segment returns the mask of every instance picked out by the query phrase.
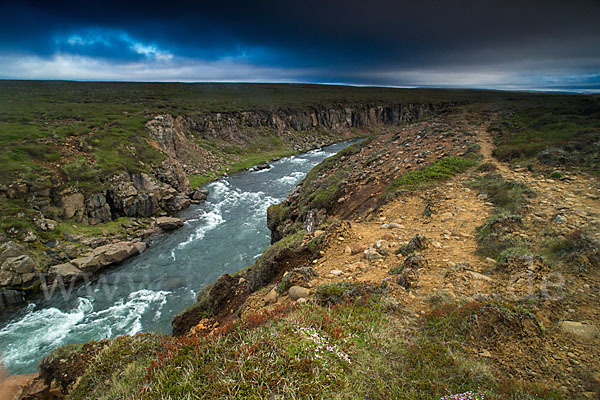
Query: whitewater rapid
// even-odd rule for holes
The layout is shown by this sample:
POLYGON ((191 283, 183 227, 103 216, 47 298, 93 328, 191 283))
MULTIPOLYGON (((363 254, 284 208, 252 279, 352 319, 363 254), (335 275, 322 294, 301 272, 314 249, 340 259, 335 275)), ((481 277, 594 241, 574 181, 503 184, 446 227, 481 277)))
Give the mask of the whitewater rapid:
POLYGON ((181 229, 154 240, 146 252, 105 273, 96 279, 80 286, 58 290, 31 303, 26 308, 0 320, 0 352, 5 365, 10 373, 26 373, 35 371, 39 360, 50 351, 63 345, 152 331, 162 333, 171 333, 170 323, 174 315, 193 302, 198 290, 224 273, 233 273, 252 264, 269 244, 270 234, 266 226, 266 210, 271 205, 281 202, 296 184, 302 180, 311 169, 326 158, 335 154, 353 142, 345 142, 273 162, 268 169, 238 173, 205 185, 211 194, 204 204, 191 207, 180 215, 186 221, 181 229))

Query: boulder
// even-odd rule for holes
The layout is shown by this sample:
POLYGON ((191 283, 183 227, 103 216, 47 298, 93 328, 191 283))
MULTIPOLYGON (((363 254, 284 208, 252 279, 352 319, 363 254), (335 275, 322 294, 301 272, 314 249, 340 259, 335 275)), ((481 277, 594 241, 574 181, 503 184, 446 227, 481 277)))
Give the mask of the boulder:
POLYGON ((111 186, 106 195, 107 202, 111 204, 113 217, 123 216, 134 217, 148 217, 157 213, 160 209, 159 203, 162 199, 162 193, 158 186, 153 186, 146 182, 146 178, 142 178, 140 173, 133 178, 126 174, 122 174, 111 178, 111 186), (144 190, 144 187, 151 187, 156 189, 149 191, 144 190))
POLYGON ((428 238, 425 236, 421 234, 417 234, 416 236, 412 238, 409 242, 409 247, 413 250, 421 250, 425 249, 429 246, 430 242, 428 238))
POLYGON ((470 274, 472 279, 489 282, 492 282, 493 280, 493 279, 487 276, 477 272, 473 271, 468 271, 469 275, 470 274))
POLYGON ((139 241, 134 243, 134 247, 137 249, 137 253, 140 254, 141 254, 146 251, 147 247, 147 243, 139 241))
POLYGON ((382 240, 389 241, 393 241, 397 238, 391 232, 387 232, 382 236, 382 240))
POLYGON ((21 198, 25 196, 27 194, 28 190, 28 186, 26 183, 20 182, 16 182, 11 184, 6 188, 6 196, 9 198, 21 198))
POLYGON ((139 254, 139 247, 135 243, 128 241, 123 241, 98 247, 93 250, 91 254, 98 262, 101 267, 117 264, 135 255, 139 254))
POLYGON ((441 222, 445 222, 450 220, 454 218, 454 215, 450 212, 446 212, 440 215, 441 222))
POLYGON ((489 257, 487 257, 486 256, 485 261, 489 266, 495 266, 497 263, 498 262, 494 259, 489 257))
POLYGON ((410 268, 405 268, 398 276, 396 280, 398 284, 408 290, 409 289, 414 286, 414 284, 418 281, 419 277, 419 270, 410 268))
POLYGON ((0 382, 0 396, 3 400, 22 399, 41 399, 52 398, 48 396, 48 388, 43 379, 40 378, 39 373, 31 373, 33 374, 12 375, 0 382))
POLYGON ((86 256, 77 258, 71 260, 71 264, 72 264, 79 269, 84 272, 89 273, 94 273, 99 270, 102 266, 97 258, 93 256, 86 256))
POLYGON ((367 260, 374 260, 383 258, 384 257, 375 250, 376 249, 370 248, 367 250, 365 250, 364 255, 367 260))
POLYGON ((288 294, 289 294, 290 299, 294 300, 294 301, 299 299, 308 297, 310 293, 309 289, 299 286, 292 286, 289 290, 288 294))
POLYGON ((170 205, 170 209, 173 211, 180 211, 185 209, 189 207, 191 203, 191 201, 188 197, 182 196, 176 196, 174 202, 170 205))
POLYGON ((139 173, 131 175, 131 181, 134 187, 139 191, 145 191, 149 192, 158 189, 158 185, 150 178, 150 176, 145 173, 139 173))
POLYGON ((36 241, 37 240, 37 236, 31 231, 28 231, 24 236, 23 241, 27 243, 31 243, 36 241))
POLYGON ((191 194, 193 195, 190 196, 192 200, 198 201, 202 201, 201 202, 206 200, 209 194, 209 190, 197 189, 191 194))
POLYGON ((586 340, 591 340, 600 336, 600 331, 596 326, 592 325, 584 324, 580 322, 574 321, 562 321, 559 326, 562 332, 570 334, 586 340))
POLYGON ((84 274, 81 270, 71 263, 65 263, 50 267, 49 270, 50 275, 55 278, 59 278, 64 283, 69 283, 83 278, 84 274))
POLYGON ((562 214, 558 214, 553 218, 552 222, 559 225, 561 224, 565 224, 567 222, 567 218, 563 215, 562 214))
POLYGON ((257 165, 252 168, 253 171, 258 171, 265 170, 270 168, 270 165, 267 163, 262 163, 257 165))
POLYGON ((277 301, 278 295, 278 294, 274 287, 273 289, 271 289, 263 299, 263 300, 266 306, 267 305, 275 303, 277 301))
POLYGON ((403 254, 401 255, 407 256, 412 253, 416 251, 425 249, 429 247, 430 243, 429 239, 425 236, 421 234, 418 234, 410 240, 409 243, 403 246, 398 249, 398 253, 403 254))
POLYGON ((375 243, 375 247, 377 251, 377 252, 384 256, 388 256, 392 251, 392 247, 390 243, 386 240, 381 239, 383 240, 379 240, 375 243))
POLYGON ((16 257, 22 254, 24 250, 22 246, 12 241, 1 244, 0 247, 0 263, 1 263, 12 257, 16 257))
POLYGON ((0 290, 0 311, 9 308, 25 304, 26 300, 26 296, 24 292, 16 290, 0 290))
POLYGON ((69 190, 65 190, 58 194, 57 205, 61 210, 61 217, 64 219, 68 219, 72 218, 77 215, 82 214, 84 209, 84 198, 83 194, 69 190))
POLYGON ((183 226, 184 224, 182 220, 178 218, 172 217, 159 217, 156 221, 156 225, 161 229, 167 231, 177 229, 183 226))
POLYGON ((422 255, 418 254, 412 254, 406 258, 403 264, 405 270, 406 269, 408 268, 413 269, 418 269, 427 267, 428 263, 427 261, 422 255))
POLYGON ((88 218, 88 222, 93 225, 96 225, 100 223, 108 222, 112 219, 112 215, 111 210, 104 193, 95 193, 88 198, 86 202, 86 211, 88 218))
POLYGON ((277 290, 281 293, 286 291, 293 286, 307 286, 312 279, 318 277, 318 273, 311 267, 299 267, 287 272, 286 272, 282 279, 281 284, 277 286, 277 290))
POLYGON ((72 242, 77 242, 81 240, 85 236, 82 234, 73 234, 65 233, 64 236, 67 241, 72 242))
POLYGON ((57 223, 53 220, 44 218, 35 218, 34 221, 34 225, 39 229, 43 231, 54 231, 56 228, 57 223))
POLYGON ((37 274, 39 266, 27 255, 19 255, 21 256, 7 258, 1 265, 0 270, 0 287, 5 286, 10 286, 27 287, 32 285, 38 278, 37 274))
POLYGON ((351 254, 354 255, 362 253, 367 249, 367 246, 357 243, 353 243, 350 247, 351 251, 351 254))
POLYGON ((156 178, 161 182, 172 188, 177 192, 190 192, 189 178, 181 166, 176 160, 167 157, 160 165, 155 174, 156 178))

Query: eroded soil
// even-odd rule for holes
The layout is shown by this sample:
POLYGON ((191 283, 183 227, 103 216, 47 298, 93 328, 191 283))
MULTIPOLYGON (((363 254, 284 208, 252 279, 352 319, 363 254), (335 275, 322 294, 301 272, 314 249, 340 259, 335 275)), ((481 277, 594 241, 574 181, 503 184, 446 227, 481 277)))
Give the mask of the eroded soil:
MULTIPOLYGON (((598 178, 580 173, 564 173, 564 179, 553 179, 522 169, 514 169, 492 158, 492 138, 486 131, 491 118, 463 114, 448 121, 419 124, 406 128, 395 140, 393 135, 382 136, 370 144, 369 149, 381 154, 374 168, 356 171, 340 203, 349 204, 341 213, 349 221, 328 229, 319 254, 310 264, 319 275, 308 283, 310 294, 305 301, 311 301, 318 286, 325 283, 346 281, 379 283, 385 280, 389 282, 392 294, 412 311, 417 320, 431 311, 433 297, 464 302, 491 301, 530 305, 534 312, 531 319, 510 320, 492 307, 485 308, 479 315, 473 330, 462 349, 466 355, 502 372, 507 378, 542 384, 563 392, 572 398, 600 398, 600 336, 584 337, 561 329, 562 321, 572 321, 597 328, 600 324, 600 280, 597 270, 577 271, 564 266, 553 267, 542 261, 527 265, 503 265, 478 253, 477 230, 494 212, 494 205, 483 195, 468 187, 466 181, 483 172, 471 171, 440 183, 434 187, 403 194, 368 215, 355 213, 379 195, 389 180, 381 177, 398 174, 415 165, 415 154, 428 148, 434 150, 423 157, 429 161, 451 153, 456 142, 465 147, 475 142, 481 146, 482 163, 492 163, 505 180, 522 182, 535 192, 523 211, 523 225, 514 228, 513 235, 532 245, 540 244, 550 235, 567 235, 584 227, 598 236, 600 204, 598 178), (406 257, 395 252, 416 235, 424 235, 430 244, 419 252, 427 262, 411 277, 412 283, 407 290, 389 271, 403 264, 406 257), (445 141, 442 133, 437 143, 407 144, 400 137, 418 137, 419 133, 436 129, 444 133, 450 127, 468 133, 458 139, 445 141), (369 261, 364 253, 370 248, 388 255, 369 261)), ((273 294, 277 282, 254 294, 247 300, 242 315, 292 301, 287 295, 273 294)), ((355 163, 369 154, 358 154, 355 163)))

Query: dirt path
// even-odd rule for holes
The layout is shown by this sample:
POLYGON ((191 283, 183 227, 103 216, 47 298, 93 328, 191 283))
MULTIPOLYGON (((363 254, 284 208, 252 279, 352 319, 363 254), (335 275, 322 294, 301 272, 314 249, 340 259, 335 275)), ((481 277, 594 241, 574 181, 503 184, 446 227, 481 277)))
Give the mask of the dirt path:
MULTIPOLYGON (((469 176, 459 175, 431 189, 401 196, 380 208, 377 213, 366 218, 355 218, 347 225, 327 233, 327 239, 320 253, 310 264, 319 275, 309 283, 311 294, 320 284, 346 281, 379 283, 390 280, 392 294, 418 316, 431 310, 431 299, 435 297, 465 301, 520 301, 541 288, 548 274, 556 272, 544 267, 524 275, 499 268, 495 260, 487 259, 477 254, 477 230, 494 212, 494 205, 464 184, 469 176), (396 251, 417 235, 424 235, 431 244, 420 252, 427 262, 418 272, 409 291, 398 285, 389 271, 403 264, 406 257, 396 251), (371 260, 366 258, 364 251, 369 249, 378 250, 388 256, 371 260)), ((584 393, 584 398, 594 398, 600 391, 600 367, 596 364, 599 357, 600 338, 581 340, 561 331, 559 324, 565 319, 600 327, 600 279, 596 276, 579 277, 562 274, 564 297, 554 301, 544 300, 535 306, 537 319, 547 332, 542 333, 535 327, 513 326, 505 332, 496 331, 493 343, 486 338, 465 345, 465 352, 513 378, 546 383, 551 382, 565 393, 584 393)), ((536 194, 522 212, 524 224, 514 235, 531 244, 542 243, 548 234, 566 235, 583 227, 591 227, 600 235, 599 215, 600 209, 598 178, 564 171, 565 179, 559 180, 533 173, 523 168, 514 169, 493 157, 493 141, 487 130, 488 123, 465 118, 464 129, 475 133, 485 163, 492 163, 504 180, 521 182, 534 190, 536 194)), ((250 297, 245 310, 254 312, 277 298, 278 303, 290 302, 287 295, 266 301, 274 286, 270 286, 250 297)), ((492 326, 500 321, 488 321, 492 326)))

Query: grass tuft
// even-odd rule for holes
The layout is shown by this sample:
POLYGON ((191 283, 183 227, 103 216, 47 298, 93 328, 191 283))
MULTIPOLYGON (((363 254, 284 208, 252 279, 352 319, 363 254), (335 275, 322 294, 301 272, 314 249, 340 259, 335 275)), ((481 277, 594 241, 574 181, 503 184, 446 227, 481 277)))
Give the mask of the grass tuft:
POLYGON ((391 182, 382 195, 383 201, 388 201, 396 196, 399 191, 406 190, 415 190, 430 186, 440 181, 448 179, 478 164, 478 160, 471 158, 448 157, 437 161, 421 169, 408 172, 391 182))

